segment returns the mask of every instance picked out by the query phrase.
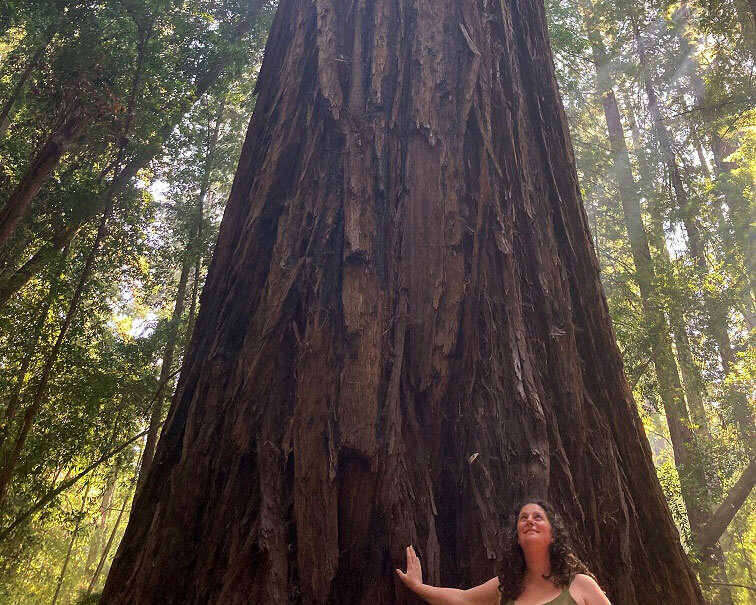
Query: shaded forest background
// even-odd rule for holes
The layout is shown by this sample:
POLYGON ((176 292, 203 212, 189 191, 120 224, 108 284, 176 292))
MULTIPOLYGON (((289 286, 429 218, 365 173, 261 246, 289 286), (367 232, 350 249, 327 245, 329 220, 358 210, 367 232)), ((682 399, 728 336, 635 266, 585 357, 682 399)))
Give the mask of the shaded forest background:
MULTIPOLYGON (((95 603, 128 517, 133 495, 150 461, 197 311, 198 299, 255 96, 255 83, 275 3, 258 0, 151 0, 103 2, 0 0, 0 603, 95 603)), ((753 478, 756 298, 756 241, 753 228, 756 173, 756 33, 753 1, 657 2, 547 0, 552 47, 577 159, 578 172, 614 326, 664 491, 688 552, 701 575, 704 591, 716 602, 756 603, 756 514, 752 498, 738 501, 739 510, 719 540, 723 573, 698 560, 702 529, 695 522, 715 511, 734 487, 753 485, 753 478)))

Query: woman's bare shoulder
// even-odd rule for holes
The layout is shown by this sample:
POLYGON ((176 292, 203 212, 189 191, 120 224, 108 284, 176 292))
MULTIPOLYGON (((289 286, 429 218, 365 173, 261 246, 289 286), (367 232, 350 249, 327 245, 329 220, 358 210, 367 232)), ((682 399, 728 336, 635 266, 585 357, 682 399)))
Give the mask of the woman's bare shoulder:
POLYGON ((610 603, 603 591, 593 578, 585 574, 577 574, 570 585, 569 590, 570 594, 579 605, 606 605, 610 603))
POLYGON ((585 574, 579 573, 574 576, 571 586, 581 587, 586 588, 584 587, 599 586, 592 577, 585 574))

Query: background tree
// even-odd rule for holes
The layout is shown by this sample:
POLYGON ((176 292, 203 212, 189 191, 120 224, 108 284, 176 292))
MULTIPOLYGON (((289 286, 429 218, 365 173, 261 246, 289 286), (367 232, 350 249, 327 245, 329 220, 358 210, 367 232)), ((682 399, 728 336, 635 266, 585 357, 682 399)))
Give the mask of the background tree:
MULTIPOLYGON (((4 162, 0 191, 10 196, 35 151, 35 128, 44 133, 48 113, 58 112, 59 88, 74 80, 61 66, 83 66, 87 57, 96 72, 109 74, 100 86, 116 110, 89 123, 59 160, 1 252, 4 272, 0 276, 0 380, 2 463, 8 469, 7 496, 1 509, 0 598, 15 603, 47 601, 70 602, 79 595, 96 594, 103 581, 126 521, 140 461, 145 428, 160 392, 160 358, 164 355, 176 276, 176 240, 188 240, 192 270, 186 294, 186 312, 178 321, 176 361, 182 356, 193 293, 200 287, 230 175, 240 144, 238 134, 251 112, 251 94, 271 7, 255 2, 123 4, 109 6, 67 3, 14 13, 14 23, 3 40, 5 100, 13 100, 0 148, 4 162), (54 358, 50 355, 63 318, 71 309, 74 290, 82 286, 71 322, 54 358), (193 170, 179 174, 182 160, 207 164, 203 182, 193 170), (60 28, 49 28, 55 14, 80 8, 82 20, 60 19, 60 28), (207 129, 217 130, 216 156, 206 163, 207 129), (37 53, 27 43, 52 30, 43 52, 37 53), (48 359, 52 359, 46 387, 40 391, 39 372, 48 359), (200 225, 196 192, 201 186, 206 191, 200 225), (19 442, 17 461, 9 466, 10 448, 19 442), (37 391, 43 392, 42 403, 29 415, 37 391), (18 440, 22 423, 31 416, 26 435, 18 440), (226 107, 220 121, 212 117, 221 103, 226 107), (95 252, 96 231, 108 215, 95 252), (197 218, 190 240, 188 213, 197 218), (89 274, 82 280, 82 268, 91 259, 89 274), (82 496, 85 483, 90 490, 84 506, 82 496)), ((88 92, 77 89, 67 98, 88 92)))
MULTIPOLYGON (((732 127, 726 143, 732 153, 754 119, 748 109, 749 84, 740 67, 748 71, 752 62, 743 41, 752 32, 736 27, 714 45, 704 44, 704 31, 715 31, 719 26, 699 21, 705 13, 695 5, 642 4, 629 6, 594 3, 582 26, 555 9, 552 13, 569 55, 558 62, 577 64, 571 74, 599 72, 613 76, 615 84, 593 91, 588 83, 576 87, 574 80, 564 85, 573 133, 578 133, 577 160, 602 267, 602 278, 608 289, 610 307, 639 401, 645 401, 656 431, 667 435, 667 427, 656 412, 667 407, 670 399, 653 379, 653 342, 669 339, 674 343, 675 372, 671 375, 683 386, 685 403, 681 409, 696 443, 690 443, 689 477, 678 484, 676 474, 664 469, 671 461, 669 443, 657 442, 661 475, 672 503, 687 490, 687 505, 672 506, 694 552, 713 546, 712 540, 700 540, 704 527, 689 533, 685 509, 701 507, 715 517, 728 489, 738 492, 744 483, 752 488, 753 406, 749 332, 750 294, 742 289, 747 271, 741 260, 747 257, 733 248, 729 203, 712 185, 718 175, 709 168, 715 163, 706 141, 722 139, 711 134, 726 114, 732 127), (617 247, 627 236, 617 232, 619 195, 639 200, 640 210, 636 224, 648 233, 650 261, 656 270, 656 301, 670 325, 641 321, 641 294, 634 285, 644 276, 630 257, 631 246, 617 247), (728 71, 729 84, 707 97, 707 86, 720 59, 725 65, 732 56, 744 57, 745 63, 728 71), (610 137, 595 128, 596 112, 619 99, 610 137), (638 53, 638 36, 665 50, 653 61, 647 52, 642 65, 638 53), (619 162, 615 142, 630 141, 630 156, 619 162), (589 54, 592 41, 606 47, 600 62, 589 54), (657 145, 660 126, 668 138, 667 151, 657 145), (670 170, 670 148, 682 161, 670 170), (655 110, 648 103, 649 87, 655 98, 655 110), (681 189, 688 202, 679 204, 681 189), (688 231, 695 233, 691 246, 688 231)), ((745 577, 751 556, 732 550, 727 572, 734 599, 750 599, 751 582, 745 577)), ((722 578, 702 577, 707 588, 721 591, 722 578)), ((734 153, 729 159, 742 158, 742 170, 754 160, 734 153)), ((737 196, 753 199, 743 182, 737 196)), ((717 602, 727 602, 728 595, 711 596, 717 602)), ((748 505, 741 512, 748 517, 753 509, 748 505)), ((734 7, 724 4, 721 8, 725 14, 734 7)))

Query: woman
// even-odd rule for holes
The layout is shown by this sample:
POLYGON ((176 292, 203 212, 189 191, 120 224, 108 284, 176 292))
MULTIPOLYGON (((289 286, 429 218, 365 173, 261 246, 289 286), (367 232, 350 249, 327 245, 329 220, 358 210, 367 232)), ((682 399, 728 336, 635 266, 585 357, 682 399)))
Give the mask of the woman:
POLYGON ((503 574, 471 589, 463 590, 430 586, 422 583, 422 572, 420 563, 412 546, 407 548, 407 573, 397 569, 397 573, 405 585, 432 605, 608 605, 611 604, 587 569, 571 551, 563 523, 551 505, 542 500, 528 500, 525 504, 517 507, 514 522, 507 535, 507 550, 502 566, 503 574))

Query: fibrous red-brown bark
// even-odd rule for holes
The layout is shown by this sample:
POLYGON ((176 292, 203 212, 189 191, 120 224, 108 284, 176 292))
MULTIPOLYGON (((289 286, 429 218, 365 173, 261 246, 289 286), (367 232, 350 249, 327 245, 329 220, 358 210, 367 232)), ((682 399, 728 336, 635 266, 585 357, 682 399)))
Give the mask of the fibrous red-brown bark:
POLYGON ((582 207, 565 120, 556 88, 542 5, 523 1, 420 0, 414 1, 282 0, 270 34, 256 105, 177 392, 156 453, 104 591, 101 603, 415 603, 392 573, 409 542, 419 547, 428 582, 465 587, 492 577, 511 505, 525 494, 548 495, 566 515, 580 554, 596 573, 614 603, 700 602, 701 598, 655 476, 648 445, 624 379, 582 207))

